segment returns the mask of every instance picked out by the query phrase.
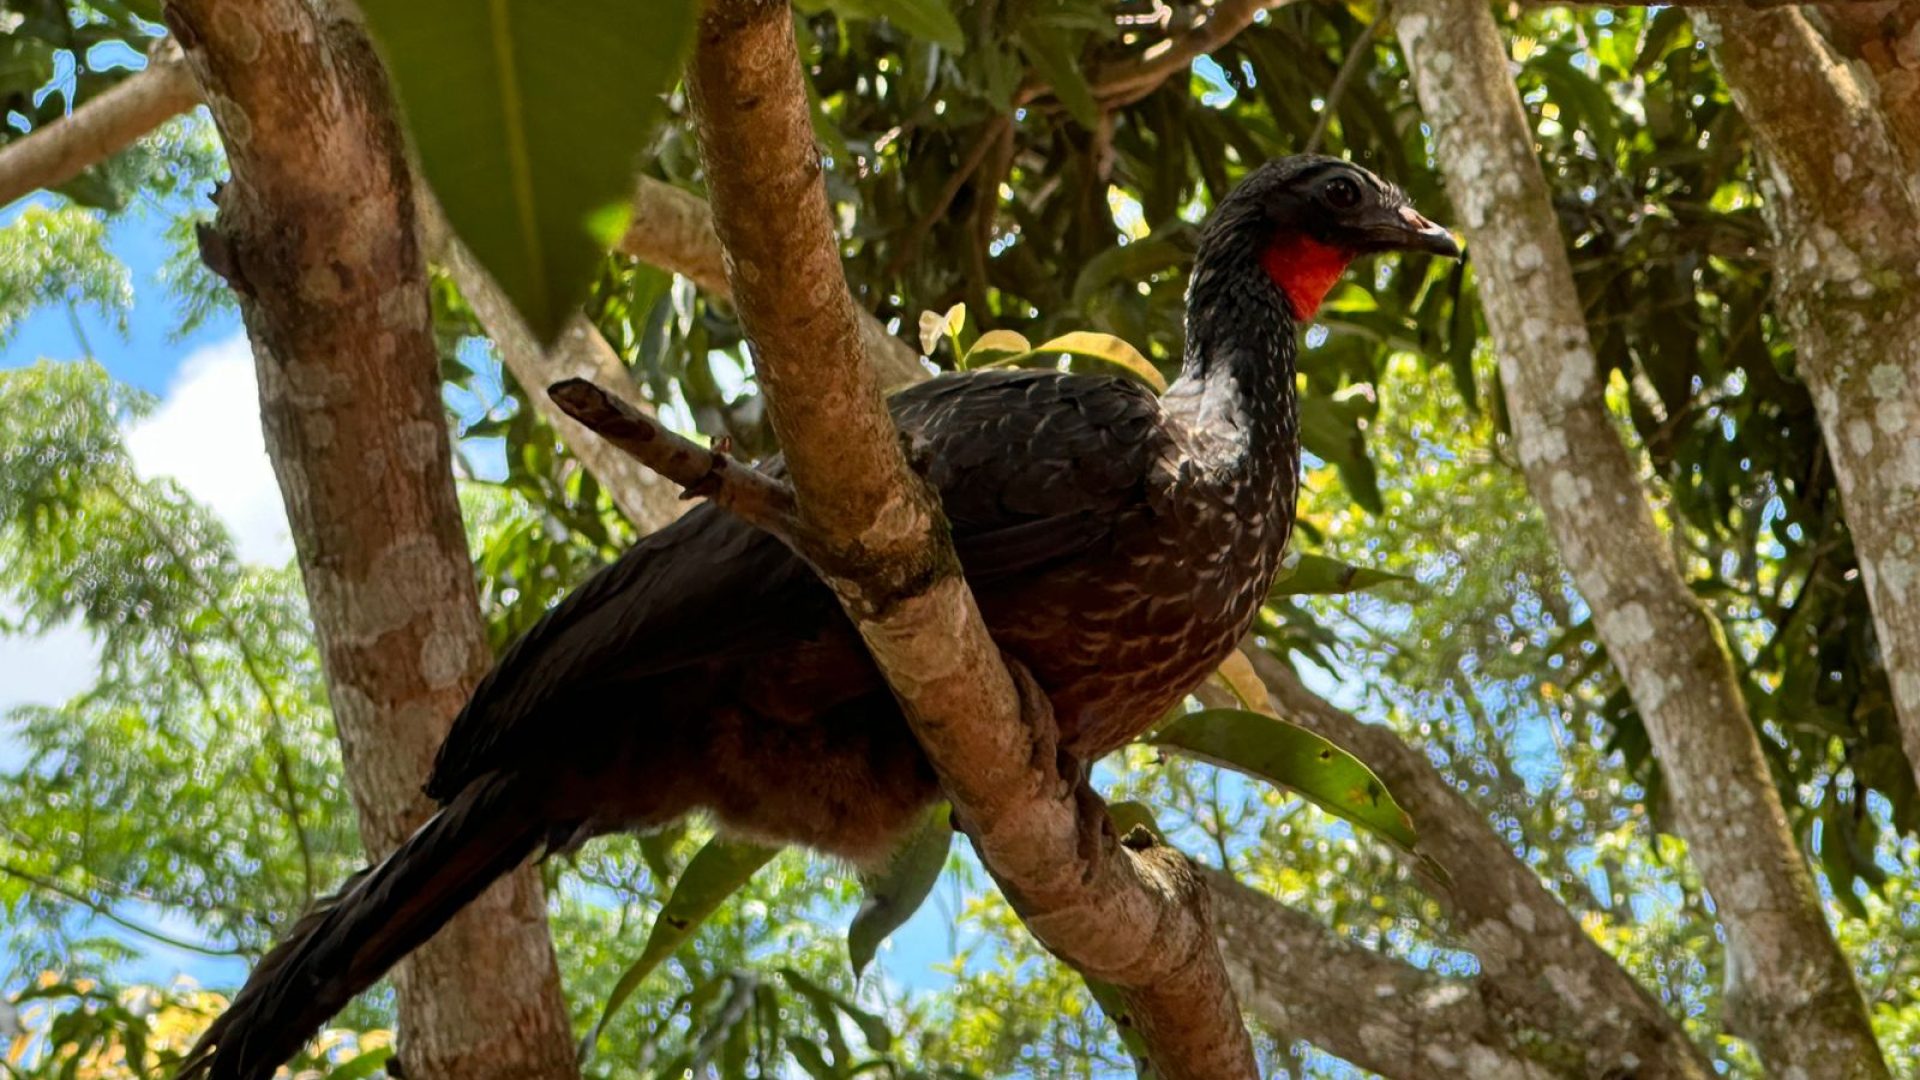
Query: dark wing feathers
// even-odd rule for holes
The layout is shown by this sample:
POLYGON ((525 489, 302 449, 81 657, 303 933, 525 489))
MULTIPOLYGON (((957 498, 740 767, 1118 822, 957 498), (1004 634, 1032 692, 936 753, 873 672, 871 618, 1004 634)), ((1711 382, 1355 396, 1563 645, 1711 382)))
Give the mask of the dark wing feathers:
MULTIPOLYGON (((490 768, 536 724, 612 682, 631 683, 691 665, 751 655, 810 635, 839 614, 827 589, 778 540, 711 506, 702 506, 638 544, 583 583, 514 644, 479 685, 440 751, 427 793, 444 802, 490 768)), ((941 493, 962 565, 976 586, 1031 572, 1090 550, 1109 536, 1119 513, 1146 507, 1148 479, 1169 447, 1157 398, 1133 381, 1044 371, 994 370, 938 378, 901 391, 888 401, 897 424, 927 443, 928 478, 941 493)))

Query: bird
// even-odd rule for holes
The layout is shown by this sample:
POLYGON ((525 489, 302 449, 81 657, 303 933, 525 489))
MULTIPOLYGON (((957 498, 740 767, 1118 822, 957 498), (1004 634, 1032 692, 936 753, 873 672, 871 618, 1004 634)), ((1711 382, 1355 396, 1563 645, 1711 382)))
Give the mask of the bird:
MULTIPOLYGON (((829 588, 781 540, 705 503, 592 574, 501 655, 457 717, 424 789, 442 808, 396 850, 314 907, 261 962, 185 1059, 182 1080, 265 1080, 331 1017, 496 880, 529 859, 605 834, 654 830, 701 810, 725 833, 771 844, 798 844, 866 867, 883 861, 940 796, 939 784, 886 683, 829 588)), ((1453 235, 1417 212, 1400 189, 1342 158, 1300 155, 1263 162, 1220 199, 1202 227, 1187 291, 1182 373, 1160 396, 1132 378, 1030 369, 978 370, 941 375, 891 395, 887 406, 944 508, 964 575, 997 646, 1026 668, 1053 706, 1061 752, 1086 764, 1139 736, 1216 669, 1251 626, 1288 548, 1300 479, 1295 337, 1354 259, 1395 250, 1458 257, 1453 235)))

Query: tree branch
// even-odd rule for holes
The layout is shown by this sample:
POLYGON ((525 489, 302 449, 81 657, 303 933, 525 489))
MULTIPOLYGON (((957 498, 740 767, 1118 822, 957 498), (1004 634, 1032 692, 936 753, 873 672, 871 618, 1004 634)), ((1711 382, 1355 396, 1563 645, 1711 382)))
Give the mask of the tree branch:
MULTIPOLYGON (((432 811, 419 786, 453 717, 491 663, 453 480, 411 172, 385 71, 360 25, 335 5, 299 0, 167 0, 164 18, 186 54, 226 149, 233 179, 216 193, 217 221, 202 233, 203 252, 236 292, 258 370, 263 428, 294 534, 349 784, 366 849, 377 854, 398 846, 432 811)), ((395 970, 407 1072, 420 1080, 578 1077, 538 868, 521 867, 486 891, 395 970)))
MULTIPOLYGON (((1199 871, 1209 890, 1217 938, 1238 995, 1250 1013, 1271 1030, 1302 1038, 1350 1063, 1393 1080, 1472 1076, 1476 1080, 1544 1080, 1567 1073, 1541 1064, 1535 1057, 1550 1050, 1522 1028, 1510 1028, 1485 975, 1470 980, 1439 976, 1365 948, 1324 927, 1317 920, 1237 881, 1228 872, 1205 866, 1199 871)), ((1635 1076, 1667 1075, 1642 1071, 1635 1076)))
POLYGON ((573 454, 608 493, 622 513, 641 534, 650 533, 674 521, 681 507, 669 485, 649 470, 590 433, 555 404, 543 388, 569 378, 594 380, 609 387, 616 397, 639 398, 638 389, 629 371, 598 330, 579 313, 570 318, 552 349, 543 349, 512 303, 463 242, 453 235, 440 207, 423 182, 416 191, 424 245, 429 257, 444 266, 500 354, 504 367, 526 393, 534 408, 554 427, 573 454))
POLYGON ((1451 882, 1428 886, 1482 961, 1482 979, 1499 989, 1489 1004, 1507 1026, 1556 1041, 1558 1052, 1585 1061, 1586 1071, 1598 1076, 1628 1060, 1638 1061, 1639 1076, 1703 1080, 1713 1074, 1709 1064, 1657 1002, 1588 935, 1577 918, 1550 891, 1430 760, 1389 728, 1364 722, 1313 693, 1289 666, 1262 648, 1245 649, 1277 715, 1348 749, 1377 774, 1408 813, 1420 838, 1420 851, 1448 872, 1451 882))
POLYGON ((199 102, 197 87, 176 46, 169 40, 153 48, 148 68, 129 76, 59 120, 0 146, 0 207, 39 189, 57 187, 133 143, 167 120, 194 107, 199 102))
POLYGON ((1005 668, 964 583, 935 497, 907 466, 859 335, 858 314, 840 267, 787 6, 765 0, 714 0, 703 17, 687 80, 735 301, 754 352, 772 423, 784 449, 810 560, 835 592, 893 687, 980 856, 1038 940, 1080 970, 1119 986, 1162 1074, 1175 1080, 1255 1076, 1252 1052, 1208 926, 1204 890, 1185 858, 1162 846, 1137 854, 1119 846, 1098 802, 1060 774, 1048 705, 1029 675, 1005 668))
POLYGON ((573 421, 593 432, 634 461, 681 487, 684 498, 704 497, 763 530, 775 534, 804 556, 804 549, 798 542, 802 526, 791 487, 777 477, 733 461, 724 451, 707 449, 681 436, 604 388, 577 377, 549 386, 548 397, 573 421))
POLYGON ((1482 0, 1399 0, 1396 26, 1454 205, 1468 236, 1512 418, 1513 437, 1531 490, 1646 727, 1673 798, 1681 833, 1714 899, 1729 951, 1729 1005, 1735 1028, 1753 1039, 1770 1070, 1878 1078, 1887 1074, 1849 966, 1835 943, 1751 723, 1734 666, 1715 620, 1688 588, 1651 513, 1647 492, 1607 409, 1580 298, 1500 33, 1482 0))
POLYGON ((245 950, 211 946, 172 936, 120 915, 108 904, 95 900, 84 892, 9 864, 0 863, 0 873, 20 880, 32 887, 79 905, 129 931, 163 945, 212 957, 249 956, 245 950))
POLYGON ((1100 68, 1092 80, 1096 96, 1106 108, 1115 108, 1137 101, 1151 93, 1169 78, 1186 69, 1199 57, 1210 54, 1226 44, 1253 23, 1260 13, 1284 6, 1293 0, 1220 0, 1203 20, 1159 51, 1149 50, 1150 55, 1100 68))

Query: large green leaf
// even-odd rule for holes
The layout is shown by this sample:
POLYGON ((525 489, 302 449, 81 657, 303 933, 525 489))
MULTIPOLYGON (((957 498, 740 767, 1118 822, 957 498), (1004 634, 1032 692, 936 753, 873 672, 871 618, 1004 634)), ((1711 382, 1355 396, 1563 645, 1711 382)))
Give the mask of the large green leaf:
POLYGON ((1324 556, 1296 552, 1288 556, 1269 593, 1270 597, 1309 594, 1345 594, 1395 582, 1414 582, 1410 576, 1350 564, 1324 556))
POLYGON ((602 255, 623 226, 639 155, 665 107, 660 95, 677 81, 698 13, 697 0, 570 0, 566 3, 517 0, 363 0, 362 10, 388 61, 424 170, 454 227, 544 341, 550 341, 584 294, 602 255))
POLYGON ((674 953, 721 903, 745 885, 747 881, 781 849, 715 837, 702 847, 688 864, 656 920, 640 957, 624 972, 609 996, 598 1021, 580 1044, 580 1058, 586 1060, 614 1013, 663 960, 674 953))
POLYGON ((1333 814, 1362 827, 1411 852, 1417 840, 1411 820, 1383 784, 1358 758, 1318 735, 1291 724, 1244 709, 1207 709, 1178 717, 1149 736, 1150 743, 1284 786, 1333 814))
POLYGON ((910 918, 924 902, 943 871, 953 835, 949 804, 942 802, 935 805, 915 831, 890 858, 886 866, 874 874, 861 876, 866 895, 847 930, 847 941, 850 963, 857 978, 876 955, 879 945, 910 918))

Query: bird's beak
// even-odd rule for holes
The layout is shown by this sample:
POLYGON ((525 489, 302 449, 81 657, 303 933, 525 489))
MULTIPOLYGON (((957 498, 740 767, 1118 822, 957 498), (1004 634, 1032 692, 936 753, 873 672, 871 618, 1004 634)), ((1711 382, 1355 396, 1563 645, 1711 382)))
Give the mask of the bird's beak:
POLYGON ((1382 214, 1382 220, 1367 229, 1368 239, 1380 250, 1416 251, 1457 259, 1461 253, 1460 246, 1450 231, 1426 218, 1408 205, 1382 214))

